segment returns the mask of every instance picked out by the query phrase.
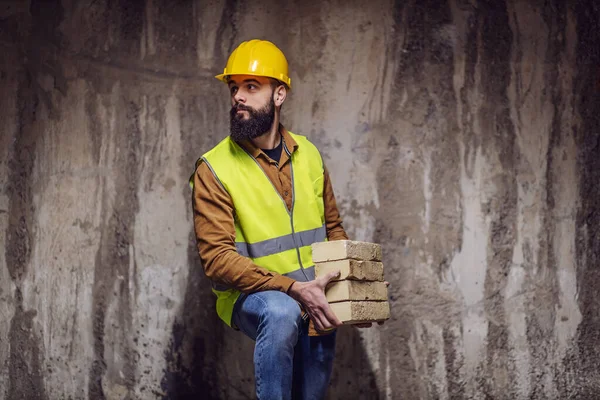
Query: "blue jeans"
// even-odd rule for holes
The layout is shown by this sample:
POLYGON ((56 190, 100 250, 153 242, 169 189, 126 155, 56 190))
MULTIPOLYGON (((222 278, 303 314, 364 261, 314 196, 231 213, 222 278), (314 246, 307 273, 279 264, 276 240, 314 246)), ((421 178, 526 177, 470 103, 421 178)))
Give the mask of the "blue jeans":
POLYGON ((336 332, 322 336, 308 337, 308 322, 302 319, 300 308, 297 302, 286 294, 278 291, 263 291, 241 296, 235 304, 232 321, 242 332, 255 341, 254 358, 256 393, 260 400, 278 399, 324 399, 331 375, 335 351, 335 342, 336 332))

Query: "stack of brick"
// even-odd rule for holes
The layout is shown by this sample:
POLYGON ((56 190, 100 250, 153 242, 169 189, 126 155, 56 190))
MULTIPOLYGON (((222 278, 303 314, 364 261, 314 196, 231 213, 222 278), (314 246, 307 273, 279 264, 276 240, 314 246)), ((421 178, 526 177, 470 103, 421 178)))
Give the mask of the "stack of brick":
POLYGON ((344 325, 388 320, 390 316, 390 310, 387 287, 384 281, 381 246, 379 244, 356 241, 343 240, 341 241, 320 242, 312 245, 312 257, 315 264, 315 273, 316 277, 322 276, 330 272, 340 271, 340 275, 327 286, 325 294, 332 310, 344 325))

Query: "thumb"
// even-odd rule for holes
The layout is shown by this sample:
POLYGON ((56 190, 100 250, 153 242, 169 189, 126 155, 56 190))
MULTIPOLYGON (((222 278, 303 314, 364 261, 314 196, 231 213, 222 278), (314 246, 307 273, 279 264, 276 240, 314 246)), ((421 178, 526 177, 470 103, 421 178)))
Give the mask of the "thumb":
POLYGON ((340 271, 338 270, 339 271, 334 271, 327 274, 322 277, 322 282, 324 288, 331 280, 332 280, 340 276, 340 271))

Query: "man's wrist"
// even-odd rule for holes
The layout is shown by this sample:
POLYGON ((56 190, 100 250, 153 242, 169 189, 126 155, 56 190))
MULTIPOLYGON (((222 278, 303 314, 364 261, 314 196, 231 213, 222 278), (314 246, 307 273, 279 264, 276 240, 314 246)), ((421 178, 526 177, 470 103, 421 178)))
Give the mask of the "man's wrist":
POLYGON ((300 287, 301 287, 301 283, 297 282, 299 281, 294 281, 290 286, 287 292, 288 295, 298 300, 300 287))
POLYGON ((297 286, 297 284, 296 286, 297 281, 294 281, 289 287, 287 291, 287 293, 291 295, 293 293, 294 293, 297 286))

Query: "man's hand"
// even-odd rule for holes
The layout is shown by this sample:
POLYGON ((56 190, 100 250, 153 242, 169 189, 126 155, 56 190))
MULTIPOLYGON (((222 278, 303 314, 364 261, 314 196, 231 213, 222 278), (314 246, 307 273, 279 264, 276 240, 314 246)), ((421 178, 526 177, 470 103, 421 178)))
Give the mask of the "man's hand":
MULTIPOLYGON (((356 324, 354 325, 355 327, 360 328, 370 328, 372 325, 372 323, 368 322, 370 323, 356 324)), ((378 321, 377 324, 379 325, 383 325, 385 321, 378 321)), ((389 287, 389 282, 387 281, 385 281, 386 287, 389 287)))
POLYGON ((329 304, 326 299, 325 292, 325 288, 330 281, 340 275, 339 271, 328 274, 309 282, 294 282, 288 291, 288 294, 303 305, 305 310, 309 315, 315 326, 318 331, 326 331, 343 325, 331 310, 329 304))

